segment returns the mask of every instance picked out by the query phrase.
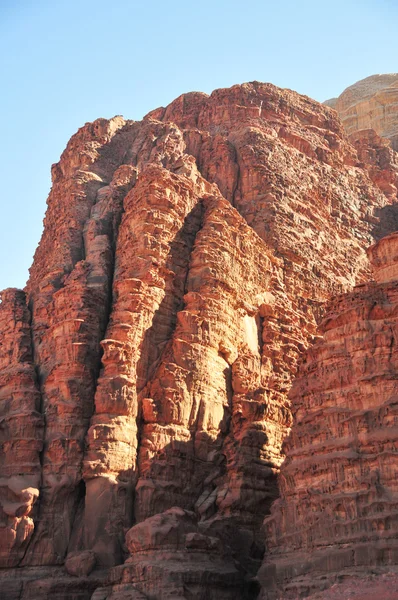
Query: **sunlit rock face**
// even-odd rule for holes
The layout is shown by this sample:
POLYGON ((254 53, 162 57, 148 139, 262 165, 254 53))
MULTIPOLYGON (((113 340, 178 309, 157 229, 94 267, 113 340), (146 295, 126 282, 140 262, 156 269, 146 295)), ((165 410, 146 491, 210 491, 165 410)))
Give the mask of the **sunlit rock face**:
POLYGON ((277 476, 284 457, 282 445, 293 423, 288 395, 300 357, 315 337, 325 301, 370 277, 365 249, 391 230, 390 210, 396 199, 396 155, 370 136, 351 145, 335 111, 294 92, 255 82, 205 94, 189 93, 135 123, 119 117, 87 124, 72 137, 58 164, 52 166, 53 181, 42 235, 25 292, 4 291, 0 308, 0 362, 2 426, 0 509, 0 595, 10 598, 88 599, 127 598, 254 598, 259 590, 255 575, 264 553, 263 519, 278 496, 277 476), (169 527, 177 541, 169 547, 162 532, 169 527), (130 541, 145 531, 140 550, 130 541), (176 562, 185 560, 176 581, 173 577, 176 562))
POLYGON ((325 104, 337 110, 345 128, 349 134, 363 129, 374 129, 380 136, 390 139, 393 149, 398 150, 398 73, 384 74, 370 76, 345 89, 339 97, 326 101, 325 104))
POLYGON ((324 336, 308 352, 292 388, 293 426, 284 446, 287 457, 282 467, 279 479, 281 498, 273 504, 271 515, 265 519, 268 547, 265 563, 258 574, 263 586, 263 598, 290 597, 324 587, 346 573, 355 571, 367 573, 370 569, 398 564, 398 488, 396 475, 398 467, 398 387, 397 383, 398 363, 397 341, 398 313, 398 233, 382 239, 368 251, 373 266, 375 281, 356 287, 353 292, 340 296, 333 302, 321 327, 324 336))

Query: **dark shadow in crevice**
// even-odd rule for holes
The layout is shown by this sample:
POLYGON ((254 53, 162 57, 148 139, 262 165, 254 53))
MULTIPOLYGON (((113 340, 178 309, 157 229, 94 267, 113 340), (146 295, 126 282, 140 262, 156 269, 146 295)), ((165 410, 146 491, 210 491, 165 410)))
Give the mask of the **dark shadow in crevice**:
POLYGON ((177 314, 183 307, 184 303, 183 298, 186 292, 186 285, 189 269, 189 264, 196 237, 202 226, 204 211, 203 202, 199 201, 186 217, 183 225, 170 245, 170 249, 164 270, 169 272, 166 279, 165 295, 154 315, 151 326, 146 332, 141 347, 140 359, 137 364, 137 393, 141 391, 155 372, 167 343, 171 339, 177 323, 177 314))
POLYGON ((374 214, 379 220, 375 226, 373 227, 372 234, 376 242, 382 238, 398 230, 398 203, 393 203, 395 204, 385 206, 385 207, 375 209, 374 214))
MULTIPOLYGON (((223 589, 224 599, 256 600, 260 591, 256 577, 257 571, 261 564, 265 547, 257 542, 258 532, 253 531, 257 526, 232 515, 222 515, 215 503, 213 511, 206 514, 201 513, 197 502, 205 488, 209 489, 209 476, 215 470, 219 469, 219 475, 210 485, 213 489, 224 484, 220 481, 226 473, 225 456, 221 445, 224 439, 220 423, 218 436, 214 438, 204 431, 200 432, 200 444, 207 445, 208 455, 213 457, 211 461, 205 461, 197 455, 194 448, 195 438, 188 442, 180 441, 173 441, 161 448, 153 458, 149 469, 139 483, 143 484, 147 481, 150 485, 145 493, 138 492, 135 502, 141 504, 141 518, 136 522, 142 522, 151 517, 177 506, 181 508, 195 513, 198 521, 198 533, 207 536, 219 538, 222 543, 215 556, 234 565, 238 572, 240 596, 236 595, 236 590, 231 589, 231 597, 227 593, 227 588, 223 589)), ((202 584, 198 584, 196 592, 204 595, 193 595, 192 598, 205 598, 207 587, 210 583, 208 566, 201 558, 203 565, 202 584)), ((161 564, 161 568, 172 573, 174 568, 172 549, 168 548, 161 564), (167 557, 171 562, 168 568, 167 557)), ((215 574, 212 576, 215 589, 220 585, 215 574)), ((193 557, 192 566, 198 565, 193 557)), ((216 598, 212 587, 212 598, 216 598)), ((128 552, 124 558, 130 558, 128 552)), ((185 551, 189 555, 190 549, 185 551)))

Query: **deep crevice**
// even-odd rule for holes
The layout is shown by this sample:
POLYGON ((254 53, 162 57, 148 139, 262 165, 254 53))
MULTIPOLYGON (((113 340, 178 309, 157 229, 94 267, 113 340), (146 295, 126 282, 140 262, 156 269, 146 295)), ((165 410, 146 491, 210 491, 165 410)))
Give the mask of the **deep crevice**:
MULTIPOLYGON (((164 346, 152 368, 147 370, 145 380, 141 382, 139 390, 137 380, 137 391, 143 392, 149 384, 156 373, 156 369, 161 363, 165 353, 174 336, 177 323, 177 314, 184 308, 184 297, 187 291, 192 256, 197 238, 204 224, 205 208, 203 199, 199 199, 196 205, 186 217, 182 228, 172 242, 169 255, 168 268, 170 268, 178 255, 178 249, 185 240, 185 249, 186 263, 184 269, 184 273, 179 275, 179 286, 180 290, 175 303, 171 322, 171 326, 166 339, 164 341, 164 346)), ((151 328, 147 330, 146 335, 152 344, 154 344, 153 335, 162 317, 162 311, 160 306, 153 319, 151 328)), ((137 457, 140 454, 143 423, 141 413, 141 407, 139 406, 137 422, 137 457)), ((148 360, 142 352, 137 368, 137 375, 140 367, 148 360)), ((138 479, 140 475, 138 464, 135 476, 138 479)), ((167 293, 166 295, 163 302, 167 302, 167 293)), ((196 432, 196 428, 192 433, 193 437, 196 432)))
POLYGON ((35 386, 39 394, 39 406, 36 408, 43 418, 43 428, 42 447, 38 454, 40 468, 39 495, 34 505, 32 517, 35 526, 32 534, 24 550, 23 555, 19 561, 18 566, 22 565, 26 555, 35 536, 36 530, 36 524, 38 523, 41 509, 43 482, 43 470, 45 446, 45 442, 46 420, 44 410, 44 405, 42 387, 42 378, 39 366, 36 362, 35 357, 35 352, 33 330, 33 301, 26 295, 26 306, 29 313, 29 322, 30 344, 31 360, 35 376, 34 381, 35 386))
POLYGON ((160 362, 168 343, 172 339, 177 322, 177 314, 183 308, 184 302, 183 298, 187 291, 187 284, 189 273, 189 264, 196 237, 202 227, 204 211, 203 201, 199 200, 195 206, 185 218, 183 226, 179 231, 170 245, 169 255, 165 267, 173 274, 166 282, 165 296, 154 315, 151 326, 146 332, 141 347, 141 355, 137 365, 137 394, 142 391, 154 374, 160 362), (182 256, 184 260, 178 260, 182 256))
POLYGON ((264 343, 263 340, 264 318, 265 317, 261 317, 257 312, 255 319, 257 328, 258 340, 259 355, 262 356, 263 352, 264 343))
POLYGON ((234 185, 232 191, 231 204, 237 211, 236 202, 236 194, 240 187, 241 170, 238 158, 238 153, 236 148, 234 144, 229 140, 228 141, 233 149, 234 155, 233 160, 234 158, 234 164, 235 164, 237 168, 235 182, 234 180, 234 185))

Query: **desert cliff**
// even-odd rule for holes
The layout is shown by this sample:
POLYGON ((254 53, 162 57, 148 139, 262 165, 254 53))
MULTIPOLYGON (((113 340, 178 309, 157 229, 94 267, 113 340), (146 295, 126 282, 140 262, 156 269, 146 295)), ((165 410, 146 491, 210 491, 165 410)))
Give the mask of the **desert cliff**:
MULTIPOLYGON (((366 249, 370 246, 382 273, 396 273, 385 261, 389 240, 373 244, 398 228, 395 213, 398 165, 396 152, 377 133, 359 133, 349 140, 336 111, 294 92, 255 82, 206 93, 188 93, 136 122, 117 117, 84 125, 71 139, 58 164, 52 166, 53 181, 41 239, 25 291, 10 289, 2 291, 0 309, 1 452, 0 505, 0 594, 10 600, 57 599, 61 600, 188 599, 250 599, 267 592, 267 560, 276 561, 289 538, 290 517, 297 504, 294 494, 316 484, 312 462, 286 501, 284 482, 279 492, 277 477, 286 454, 281 481, 285 482, 287 469, 297 469, 290 453, 303 443, 294 423, 311 418, 305 444, 325 444, 323 466, 331 460, 330 438, 358 417, 365 432, 369 410, 381 424, 393 417, 371 400, 377 368, 393 371, 393 362, 383 365, 393 335, 383 329, 394 301, 393 288, 380 292, 380 283, 350 291, 371 278, 366 249), (329 319, 330 336, 338 336, 336 344, 366 343, 378 357, 352 359, 347 403, 364 393, 354 376, 372 377, 366 388, 369 404, 349 406, 343 425, 338 425, 341 387, 320 359, 330 351, 327 341, 312 347, 311 380, 304 366, 289 398, 299 362, 318 335, 327 302, 337 297, 334 317, 329 319), (331 412, 322 417, 319 435, 311 428, 319 416, 307 389, 311 384, 328 397, 331 412), (355 334, 331 325, 348 312, 366 323, 355 334), (364 292, 368 306, 378 313, 379 327, 371 341, 362 300, 364 292), (280 493, 267 526, 270 541, 266 541, 262 524, 280 493), (256 578, 266 550, 266 562, 256 578)), ((344 465, 355 479, 361 443, 342 437, 344 465)), ((369 498, 376 498, 381 481, 369 466, 369 498)), ((303 520, 312 506, 321 511, 322 495, 303 504, 303 520)), ((344 530, 332 518, 328 531, 333 543, 344 530)), ((306 548, 298 528, 294 548, 303 553, 306 548)), ((335 501, 342 511, 350 511, 348 500, 335 501)), ((393 393, 393 374, 384 393, 393 393)), ((349 493, 338 476, 335 483, 349 493)))

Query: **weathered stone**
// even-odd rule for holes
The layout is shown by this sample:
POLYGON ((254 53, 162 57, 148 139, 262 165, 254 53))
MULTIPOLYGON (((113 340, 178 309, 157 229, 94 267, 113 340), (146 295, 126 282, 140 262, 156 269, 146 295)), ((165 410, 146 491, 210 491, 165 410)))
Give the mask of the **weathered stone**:
MULTIPOLYGON (((33 587, 42 586, 44 596, 62 594, 62 586, 32 575, 32 569, 61 567, 66 588, 87 595, 84 585, 102 587, 96 597, 140 596, 232 599, 255 596, 255 575, 265 548, 261 524, 278 492, 276 478, 284 457, 282 443, 292 423, 288 394, 300 357, 316 334, 326 300, 369 276, 365 249, 392 228, 384 213, 396 200, 396 154, 373 135, 349 142, 335 111, 288 90, 255 82, 204 94, 186 94, 135 123, 118 117, 87 124, 72 138, 54 171, 42 240, 36 253, 26 291, 28 309, 21 291, 17 316, 4 304, 0 332, 4 338, 5 358, 0 357, 0 377, 8 378, 1 410, 14 426, 4 429, 5 458, 21 479, 15 489, 10 484, 11 470, 3 472, 0 490, 3 566, 18 566, 33 587), (125 534, 133 527, 145 527, 173 507, 194 518, 195 528, 185 533, 184 548, 143 550, 129 557, 125 534), (83 552, 95 553, 96 567, 90 575, 78 577, 65 574, 65 560, 83 552), (22 369, 27 379, 26 429, 14 417, 22 369), (28 449, 28 459, 13 447, 14 436, 28 449), (28 352, 18 355, 21 330, 28 352), (113 574, 108 586, 104 585, 104 571, 113 574)), ((19 591, 12 591, 9 599, 20 598, 19 591)))
POLYGON ((291 391, 294 419, 291 432, 284 445, 287 457, 281 469, 279 484, 281 498, 274 503, 271 514, 265 521, 268 544, 266 561, 259 574, 264 590, 262 598, 273 598, 279 594, 268 591, 272 585, 288 598, 287 591, 308 593, 310 579, 313 587, 330 583, 345 572, 355 569, 367 573, 369 569, 398 564, 398 494, 396 476, 398 466, 397 429, 398 416, 397 389, 398 358, 396 337, 398 324, 398 281, 396 265, 398 246, 398 235, 394 234, 381 240, 368 251, 375 268, 376 282, 364 284, 335 300, 322 326, 323 338, 309 350, 291 391))
POLYGON ((236 567, 229 551, 223 548, 218 538, 211 537, 199 532, 200 526, 194 513, 174 507, 164 512, 153 516, 136 525, 127 532, 126 540, 131 556, 122 567, 116 567, 113 571, 114 584, 102 599, 123 600, 127 598, 141 598, 135 594, 142 593, 144 598, 180 599, 193 598, 205 598, 211 600, 237 599, 248 598, 250 592, 248 583, 236 567))
POLYGON ((72 552, 67 555, 65 562, 65 568, 68 574, 78 577, 83 577, 89 575, 93 569, 96 563, 95 553, 89 550, 78 552, 72 552))
POLYGON ((380 136, 390 139, 394 149, 398 150, 398 73, 374 75, 357 82, 348 88, 338 97, 324 103, 336 109, 348 133, 369 129, 374 129, 380 136))
POLYGON ((7 289, 1 293, 0 314, 0 441, 1 445, 0 460, 0 567, 9 567, 18 565, 25 553, 34 531, 34 519, 37 515, 36 504, 39 494, 41 474, 40 455, 43 444, 43 417, 40 411, 40 399, 33 362, 30 328, 30 316, 24 292, 14 289, 7 289))

